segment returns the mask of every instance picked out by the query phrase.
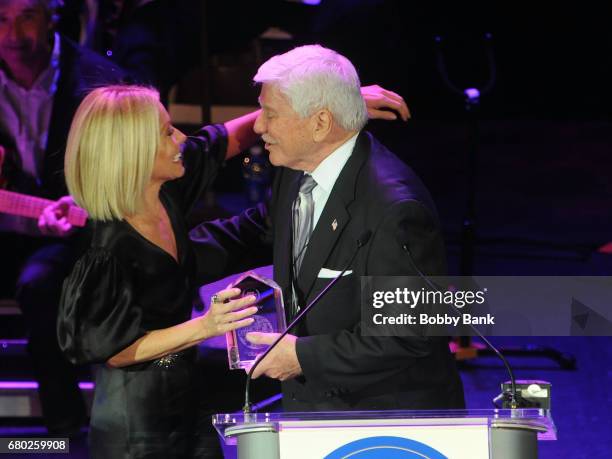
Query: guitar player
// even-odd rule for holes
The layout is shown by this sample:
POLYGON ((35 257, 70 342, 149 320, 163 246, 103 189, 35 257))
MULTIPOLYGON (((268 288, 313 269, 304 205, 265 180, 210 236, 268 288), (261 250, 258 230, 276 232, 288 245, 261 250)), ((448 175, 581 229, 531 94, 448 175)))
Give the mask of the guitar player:
MULTIPOLYGON (((81 100, 90 88, 121 81, 124 75, 114 64, 66 39, 54 31, 61 0, 0 0, 0 158, 2 162, 0 184, 8 190, 55 200, 67 194, 63 173, 63 159, 64 145, 73 115, 81 100)), ((63 437, 78 435, 86 420, 85 404, 79 391, 74 367, 65 360, 57 344, 55 328, 57 310, 63 279, 72 267, 85 231, 75 231, 69 224, 54 217, 58 207, 70 205, 68 199, 62 199, 44 211, 38 220, 0 213, 0 262, 2 266, 0 281, 0 298, 15 298, 20 306, 28 334, 28 350, 39 387, 39 395, 46 426, 50 434, 63 437)))

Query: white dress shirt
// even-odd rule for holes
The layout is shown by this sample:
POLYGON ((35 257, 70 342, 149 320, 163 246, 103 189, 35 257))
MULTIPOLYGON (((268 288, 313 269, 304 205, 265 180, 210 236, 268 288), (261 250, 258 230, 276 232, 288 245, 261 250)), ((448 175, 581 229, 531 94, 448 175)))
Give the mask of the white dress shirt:
POLYGON ((59 36, 55 33, 54 46, 49 65, 40 75, 30 89, 25 89, 10 78, 0 68, 0 124, 2 131, 14 140, 18 155, 21 159, 23 171, 35 178, 39 178, 42 161, 45 152, 54 96, 57 88, 57 81, 59 77, 59 66, 60 44, 59 36))

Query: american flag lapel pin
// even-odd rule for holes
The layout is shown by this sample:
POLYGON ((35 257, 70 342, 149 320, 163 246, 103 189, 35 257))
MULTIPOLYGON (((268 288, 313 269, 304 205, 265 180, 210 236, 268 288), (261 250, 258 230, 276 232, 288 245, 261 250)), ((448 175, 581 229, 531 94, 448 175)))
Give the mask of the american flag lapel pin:
POLYGON ((331 225, 333 231, 335 231, 337 228, 338 224, 337 219, 334 219, 331 225))

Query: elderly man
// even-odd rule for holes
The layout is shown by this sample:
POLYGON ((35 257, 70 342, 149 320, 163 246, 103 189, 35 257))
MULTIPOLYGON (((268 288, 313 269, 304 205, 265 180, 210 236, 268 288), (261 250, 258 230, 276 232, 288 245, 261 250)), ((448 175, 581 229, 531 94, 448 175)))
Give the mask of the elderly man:
MULTIPOLYGON (((270 201, 229 220, 204 223, 192 231, 192 239, 197 243, 204 263, 213 261, 220 267, 230 271, 249 253, 273 248, 274 278, 283 289, 291 318, 323 289, 334 275, 338 275, 357 250, 357 242, 366 231, 371 235, 343 276, 310 313, 302 325, 285 337, 255 370, 254 377, 263 375, 283 381, 283 407, 291 411, 462 408, 464 404, 462 385, 445 338, 374 337, 362 335, 360 323, 360 275, 417 275, 402 245, 407 244, 416 264, 423 273, 439 276, 445 272, 445 254, 436 211, 428 191, 413 171, 363 129, 368 117, 354 66, 344 57, 329 49, 315 45, 300 47, 270 59, 259 68, 253 80, 261 85, 260 102, 262 110, 255 124, 255 131, 262 136, 272 164, 278 167, 270 201)), ((277 335, 253 333, 246 336, 254 343, 271 343, 277 335)))
MULTIPOLYGON (((61 0, 0 0, 0 141, 1 181, 9 190, 55 199, 66 194, 63 172, 64 145, 74 112, 88 89, 106 83, 119 81, 123 74, 117 67, 95 54, 79 47, 54 31, 61 0)), ((39 394, 46 425, 51 434, 70 435, 78 432, 86 417, 85 406, 78 387, 74 367, 67 362, 58 348, 55 329, 58 302, 63 279, 73 264, 78 235, 72 233, 69 223, 55 221, 53 212, 47 209, 47 217, 37 221, 0 214, 0 247, 3 275, 0 281, 0 296, 14 296, 21 306, 28 331, 28 348, 39 385, 39 394)), ((58 206, 67 207, 67 200, 62 200, 58 206)))

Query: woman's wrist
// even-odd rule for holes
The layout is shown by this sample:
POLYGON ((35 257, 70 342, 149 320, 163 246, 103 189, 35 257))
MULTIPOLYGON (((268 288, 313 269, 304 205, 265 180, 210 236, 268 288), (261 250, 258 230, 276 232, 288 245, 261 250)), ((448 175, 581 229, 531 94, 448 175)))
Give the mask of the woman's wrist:
POLYGON ((206 313, 205 315, 200 316, 195 319, 196 333, 196 341, 200 342, 213 337, 214 335, 210 322, 209 318, 206 313))

